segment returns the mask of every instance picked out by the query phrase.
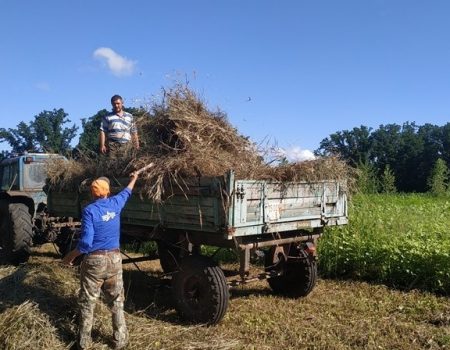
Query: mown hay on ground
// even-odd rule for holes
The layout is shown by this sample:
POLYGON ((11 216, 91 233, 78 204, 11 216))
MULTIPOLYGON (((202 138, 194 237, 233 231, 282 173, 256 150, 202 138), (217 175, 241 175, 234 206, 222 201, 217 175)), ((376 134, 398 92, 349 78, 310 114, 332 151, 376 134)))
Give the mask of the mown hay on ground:
POLYGON ((3 311, 0 318, 0 343, 7 348, 14 349, 55 349, 55 345, 59 348, 65 348, 59 345, 59 340, 56 334, 56 329, 47 316, 40 311, 39 305, 26 299, 22 304, 14 306, 3 311))
MULTIPOLYGON (((357 282, 319 279, 316 287, 307 298, 292 299, 273 295, 266 281, 260 281, 232 289, 229 307, 224 319, 213 328, 185 324, 174 311, 170 288, 158 282, 162 272, 158 261, 138 263, 145 276, 132 265, 124 265, 124 278, 126 294, 126 319, 130 334, 129 350, 146 349, 332 349, 340 350, 353 349, 447 349, 450 345, 450 302, 448 298, 415 291, 401 292, 383 286, 357 282)), ((77 305, 78 275, 76 270, 61 266, 46 245, 34 251, 30 264, 22 267, 0 269, 0 349, 71 349, 76 338, 77 326, 77 305)), ((108 349, 111 343, 112 331, 110 314, 105 305, 98 303, 93 331, 94 349, 108 349)))

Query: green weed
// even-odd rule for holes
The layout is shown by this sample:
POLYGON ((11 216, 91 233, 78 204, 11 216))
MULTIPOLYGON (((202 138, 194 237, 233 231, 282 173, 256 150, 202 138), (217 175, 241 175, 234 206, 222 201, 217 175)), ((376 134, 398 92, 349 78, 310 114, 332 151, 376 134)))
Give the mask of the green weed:
POLYGON ((384 283, 402 289, 420 289, 449 295, 450 291, 450 202, 449 197, 438 197, 416 194, 374 194, 372 195, 358 195, 352 198, 349 208, 349 224, 344 227, 328 228, 319 243, 320 270, 323 276, 332 277, 348 277, 384 283))

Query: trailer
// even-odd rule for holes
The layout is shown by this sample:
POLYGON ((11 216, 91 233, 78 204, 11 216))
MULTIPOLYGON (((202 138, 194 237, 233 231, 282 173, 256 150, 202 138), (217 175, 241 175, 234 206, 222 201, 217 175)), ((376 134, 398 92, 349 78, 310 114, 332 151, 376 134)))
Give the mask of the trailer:
MULTIPOLYGON (((191 178, 186 180, 182 188, 172 188, 162 203, 150 201, 141 190, 138 182, 132 196, 121 213, 122 235, 141 241, 154 241, 157 245, 158 255, 163 271, 170 276, 176 309, 183 318, 189 321, 211 325, 219 322, 226 313, 229 300, 229 288, 265 278, 274 292, 292 297, 300 297, 308 295, 314 287, 317 277, 317 263, 316 244, 325 227, 348 224, 346 186, 338 181, 296 182, 287 183, 257 180, 236 179, 233 172, 229 171, 224 176, 191 178), (200 247, 205 245, 221 249, 232 249, 238 257, 239 265, 234 274, 225 276, 224 272, 211 256, 202 255, 200 247), (250 273, 251 256, 264 254, 264 266, 256 273, 250 273)), ((71 223, 72 227, 64 225, 65 242, 71 242, 78 229, 82 208, 91 202, 88 184, 82 184, 77 192, 58 191, 51 188, 48 194, 48 215, 71 223)), ((113 194, 126 186, 127 179, 115 179, 111 189, 113 194)))

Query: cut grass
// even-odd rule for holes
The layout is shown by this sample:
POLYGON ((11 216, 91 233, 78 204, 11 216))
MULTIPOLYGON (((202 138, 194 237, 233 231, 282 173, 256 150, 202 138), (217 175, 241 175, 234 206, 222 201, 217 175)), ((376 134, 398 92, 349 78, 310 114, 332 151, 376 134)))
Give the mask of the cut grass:
MULTIPOLYGON (((194 326, 183 323, 173 309, 168 286, 160 283, 161 270, 158 261, 137 263, 147 275, 142 274, 132 265, 125 265, 125 277, 127 322, 130 333, 130 343, 128 349, 409 349, 444 349, 450 347, 450 302, 447 298, 417 291, 407 292, 392 290, 387 287, 360 282, 339 281, 319 279, 317 286, 307 298, 299 299, 284 298, 272 295, 267 283, 263 281, 232 289, 230 305, 227 313, 221 323, 213 327, 194 326)), ((76 324, 78 278, 76 270, 61 266, 50 252, 33 254, 30 264, 16 268, 6 267, 0 269, 0 343, 3 349, 29 349, 31 344, 33 349, 69 349, 75 340, 76 324)), ((98 304, 93 334, 94 349, 107 349, 112 332, 109 312, 104 305, 98 304)))

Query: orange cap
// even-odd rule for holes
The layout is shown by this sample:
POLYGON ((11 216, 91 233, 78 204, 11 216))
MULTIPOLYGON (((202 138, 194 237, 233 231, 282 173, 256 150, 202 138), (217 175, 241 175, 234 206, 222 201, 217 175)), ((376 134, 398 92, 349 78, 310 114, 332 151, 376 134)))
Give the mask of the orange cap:
POLYGON ((100 198, 105 197, 110 193, 110 189, 109 182, 107 178, 102 177, 97 179, 92 182, 91 187, 91 191, 92 195, 96 198, 100 198))

